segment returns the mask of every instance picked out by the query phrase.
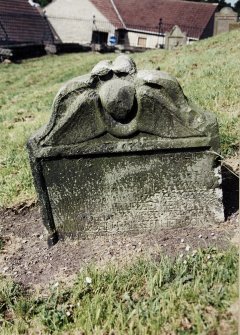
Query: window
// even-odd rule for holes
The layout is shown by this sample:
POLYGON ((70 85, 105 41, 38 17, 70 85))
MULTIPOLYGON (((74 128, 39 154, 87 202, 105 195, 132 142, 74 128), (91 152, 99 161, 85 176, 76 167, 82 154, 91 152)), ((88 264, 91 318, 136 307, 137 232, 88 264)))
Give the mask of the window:
POLYGON ((138 38, 138 46, 141 47, 146 48, 146 46, 147 38, 139 37, 138 38))

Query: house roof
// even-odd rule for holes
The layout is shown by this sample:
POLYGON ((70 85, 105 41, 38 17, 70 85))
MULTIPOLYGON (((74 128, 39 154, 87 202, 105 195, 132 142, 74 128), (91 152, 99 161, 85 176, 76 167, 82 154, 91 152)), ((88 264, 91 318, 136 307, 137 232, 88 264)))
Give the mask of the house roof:
POLYGON ((90 0, 95 7, 109 20, 112 24, 118 28, 121 28, 125 26, 122 23, 122 21, 118 14, 117 9, 118 8, 114 7, 114 2, 110 0, 90 0))
POLYGON ((185 31, 189 37, 197 38, 201 37, 208 23, 213 16, 217 8, 217 4, 196 2, 179 0, 90 0, 103 14, 108 20, 118 28, 122 28, 122 23, 119 18, 120 16, 126 28, 130 30, 132 29, 147 31, 158 32, 159 28, 159 20, 162 19, 162 24, 161 28, 162 32, 170 31, 174 25, 178 25, 184 33, 185 31), (113 9, 117 15, 117 17, 113 13, 113 9))
POLYGON ((53 39, 51 30, 49 24, 41 14, 37 8, 30 5, 27 0, 0 0, 0 45, 32 44, 43 44, 43 42, 47 42, 53 39))

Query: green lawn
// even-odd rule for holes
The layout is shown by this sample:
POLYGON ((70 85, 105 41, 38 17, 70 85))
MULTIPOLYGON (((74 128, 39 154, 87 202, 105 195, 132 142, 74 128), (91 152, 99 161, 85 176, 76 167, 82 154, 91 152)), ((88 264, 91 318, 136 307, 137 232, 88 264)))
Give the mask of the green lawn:
POLYGON ((2 327, 1 334, 86 334, 115 334, 184 335, 232 335, 237 334, 237 326, 230 312, 230 307, 237 297, 237 287, 236 283, 237 271, 237 253, 235 249, 222 253, 214 249, 208 249, 204 251, 199 251, 184 258, 179 257, 174 260, 164 257, 157 261, 141 259, 121 269, 111 266, 106 269, 88 268, 81 273, 73 286, 69 288, 56 284, 51 287, 48 295, 44 297, 33 294, 29 295, 21 291, 19 287, 10 281, 0 281, 0 323, 2 327))
MULTIPOLYGON (((102 55, 90 53, 80 53, 58 56, 49 56, 25 61, 20 64, 0 64, 0 131, 1 135, 0 152, 0 207, 7 207, 36 197, 32 181, 25 145, 27 139, 35 130, 48 121, 51 113, 52 102, 59 88, 69 79, 89 72, 96 63, 102 59, 113 59, 117 56, 113 54, 102 55)), ((192 45, 173 51, 156 50, 132 55, 137 64, 138 68, 155 69, 159 67, 177 77, 187 96, 205 109, 211 110, 217 114, 219 120, 223 155, 231 155, 236 149, 238 138, 240 101, 239 97, 240 85, 239 69, 240 65, 240 35, 238 30, 230 33, 196 43, 192 45)))

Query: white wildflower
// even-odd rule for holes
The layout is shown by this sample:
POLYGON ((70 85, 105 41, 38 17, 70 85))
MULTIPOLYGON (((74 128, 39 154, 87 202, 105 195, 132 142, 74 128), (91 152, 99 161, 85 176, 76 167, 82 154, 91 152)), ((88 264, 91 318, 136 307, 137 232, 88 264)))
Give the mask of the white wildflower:
POLYGON ((87 284, 91 284, 92 283, 92 279, 90 277, 86 277, 85 280, 86 285, 87 284))

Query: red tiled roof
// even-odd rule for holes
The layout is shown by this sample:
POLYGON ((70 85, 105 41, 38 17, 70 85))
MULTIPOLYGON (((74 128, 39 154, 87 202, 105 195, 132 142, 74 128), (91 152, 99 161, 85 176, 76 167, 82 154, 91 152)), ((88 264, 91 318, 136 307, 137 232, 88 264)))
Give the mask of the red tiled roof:
POLYGON ((115 10, 111 0, 90 0, 95 7, 115 26, 118 28, 124 27, 123 26, 120 19, 115 10))
POLYGON ((37 8, 30 5, 27 0, 0 0, 0 45, 21 44, 29 43, 34 44, 42 44, 43 42, 52 41, 52 34, 49 26, 46 20, 40 14, 37 8))
MULTIPOLYGON (((113 0, 118 12, 120 15, 127 28, 130 29, 158 31, 159 19, 162 18, 162 28, 163 32, 170 31, 174 25, 178 25, 184 33, 185 31, 189 37, 200 38, 215 12, 217 8, 217 4, 212 4, 179 0, 113 0)), ((111 0, 90 0, 102 13, 108 20, 118 28, 120 28, 121 22, 118 17, 117 13, 113 14, 114 8, 111 0)))

